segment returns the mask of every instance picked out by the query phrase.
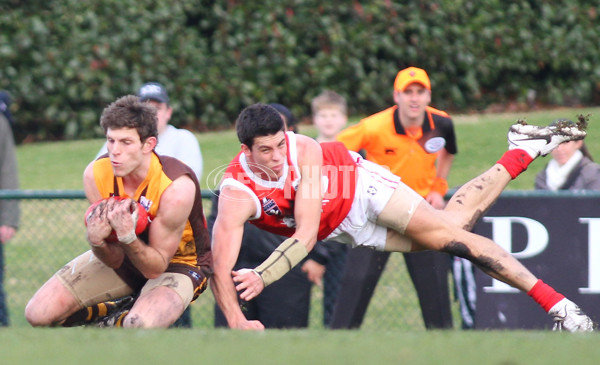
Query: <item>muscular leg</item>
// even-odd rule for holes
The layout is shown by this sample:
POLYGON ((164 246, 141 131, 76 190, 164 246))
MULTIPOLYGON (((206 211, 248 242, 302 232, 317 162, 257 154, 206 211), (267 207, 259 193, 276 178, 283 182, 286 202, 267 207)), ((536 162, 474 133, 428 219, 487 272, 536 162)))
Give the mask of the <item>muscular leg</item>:
POLYGON ((169 287, 163 286, 159 286, 140 295, 134 305, 126 316, 123 321, 123 327, 150 328, 167 328, 179 318, 187 306, 183 302, 179 294, 169 287))
MULTIPOLYGON (((480 219, 496 200, 511 180, 511 176, 502 165, 496 164, 492 168, 461 186, 451 198, 444 210, 438 211, 447 221, 460 228, 470 231, 478 220, 480 219)), ((388 232, 385 251, 411 252, 409 239, 401 234, 411 218, 411 213, 415 211, 415 205, 421 204, 413 191, 401 184, 395 191, 378 218, 378 224, 394 229, 388 232)))
POLYGON ((157 278, 149 280, 142 289, 140 295, 131 309, 124 317, 122 321, 122 327, 151 328, 166 328, 173 324, 181 315, 185 309, 190 303, 193 297, 194 289, 191 279, 183 274, 171 272, 165 272, 157 278))
POLYGON ((457 193, 449 210, 442 211, 434 209, 424 201, 416 202, 411 197, 411 193, 400 187, 394 193, 378 218, 378 224, 388 227, 385 249, 389 251, 402 251, 428 249, 446 252, 452 255, 468 259, 489 275, 527 293, 531 297, 554 319, 555 329, 577 332, 594 331, 595 323, 574 303, 537 278, 511 255, 486 237, 473 234, 468 230, 493 202, 505 186, 508 179, 504 173, 503 166, 495 165, 493 168, 464 186, 457 193), (458 206, 467 207, 472 215, 467 214, 460 215, 458 206), (495 182, 501 185, 494 187, 495 182))
POLYGON ((444 210, 446 219, 463 229, 470 230, 474 227, 475 223, 480 219, 496 200, 511 180, 511 176, 507 171, 505 167, 499 164, 495 164, 494 166, 482 174, 461 186, 451 198, 444 210))
POLYGON ((77 300, 55 275, 48 280, 35 294, 28 303, 25 309, 25 316, 28 322, 33 326, 53 326, 61 324, 69 315, 82 308, 77 300))
POLYGON ((389 228, 385 249, 392 251, 401 251, 427 249, 442 251, 460 257, 468 259, 489 275, 527 293, 554 319, 556 328, 574 332, 595 330, 593 321, 580 310, 578 306, 537 278, 519 262, 507 252, 487 238, 474 234, 469 231, 496 199, 510 181, 526 169, 530 162, 538 156, 547 154, 559 144, 565 141, 585 138, 585 131, 571 126, 564 127, 559 124, 550 127, 512 126, 509 132, 509 150, 492 168, 463 186, 453 197, 444 211, 435 210, 425 202, 416 202, 404 188, 396 190, 378 218, 378 224, 389 228))
MULTIPOLYGON (((451 212, 434 209, 423 199, 403 184, 400 184, 391 197, 388 203, 378 217, 377 223, 388 228, 385 250, 402 252, 426 250, 442 251, 450 254, 468 259, 480 267, 484 272, 521 290, 528 291, 538 280, 521 264, 507 252, 488 238, 474 234, 464 229, 458 223, 460 219, 449 220, 451 212)), ((500 192, 489 182, 495 178, 506 178, 501 168, 493 168, 464 186, 457 194, 466 194, 473 192, 466 201, 467 207, 481 207, 491 203, 496 197, 486 197, 500 192), (486 194, 480 194, 481 190, 490 192, 486 194)), ((466 204, 456 199, 453 204, 466 204)))
POLYGON ((516 259, 493 241, 485 237, 471 233, 456 226, 454 222, 447 221, 444 214, 425 203, 421 203, 417 208, 404 233, 413 239, 413 248, 420 249, 429 249, 446 252, 450 254, 468 259, 489 275, 527 293, 531 289, 538 279, 516 259))
POLYGON ((45 283, 34 295, 26 306, 25 315, 29 323, 34 326, 49 326, 60 325, 65 319, 78 310, 90 305, 131 294, 132 290, 113 270, 105 265, 93 255, 90 250, 74 259, 62 268, 45 283))
POLYGON ((473 179, 461 187, 450 200, 445 209, 448 220, 467 230, 471 230, 476 221, 481 217, 494 202, 510 181, 526 170, 528 166, 536 157, 548 154, 561 143, 566 141, 583 139, 586 135, 585 130, 588 121, 581 117, 577 124, 567 120, 563 120, 558 123, 553 123, 547 127, 531 126, 521 122, 510 127, 508 134, 509 149, 493 167, 481 175, 473 179))

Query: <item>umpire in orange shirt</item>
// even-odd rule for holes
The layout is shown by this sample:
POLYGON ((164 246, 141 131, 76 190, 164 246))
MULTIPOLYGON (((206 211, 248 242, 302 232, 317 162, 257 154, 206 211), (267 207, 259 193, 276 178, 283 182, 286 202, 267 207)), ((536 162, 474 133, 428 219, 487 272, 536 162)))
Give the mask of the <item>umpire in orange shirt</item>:
MULTIPOLYGON (((448 114, 429 106, 431 99, 431 82, 425 70, 414 67, 409 67, 399 72, 395 80, 393 94, 396 105, 366 118, 359 123, 340 132, 337 137, 349 150, 365 152, 367 159, 387 167, 405 183, 421 195, 435 208, 442 209, 445 205, 444 196, 448 189, 447 179, 457 148, 453 123, 448 114)), ((349 253, 344 276, 331 321, 331 328, 355 328, 360 326, 372 294, 390 253, 370 250, 353 249, 349 253)), ((451 259, 446 253, 432 252, 404 253, 406 265, 418 295, 426 329, 453 328, 448 282, 451 259)))

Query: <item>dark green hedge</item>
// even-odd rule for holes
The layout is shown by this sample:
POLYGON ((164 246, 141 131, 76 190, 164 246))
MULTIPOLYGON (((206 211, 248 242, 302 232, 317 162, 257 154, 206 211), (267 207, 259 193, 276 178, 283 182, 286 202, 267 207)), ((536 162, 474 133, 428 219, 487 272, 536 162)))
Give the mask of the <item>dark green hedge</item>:
POLYGON ((16 134, 37 139, 85 138, 99 135, 98 118, 103 108, 117 97, 132 92, 144 81, 155 80, 167 85, 175 109, 174 124, 197 130, 230 126, 242 107, 255 102, 278 102, 291 106, 298 116, 308 116, 310 99, 327 87, 347 96, 352 114, 365 114, 380 110, 391 103, 393 78, 399 69, 412 65, 424 67, 432 77, 434 106, 452 111, 481 110, 491 103, 524 102, 533 89, 539 102, 554 104, 595 103, 600 86, 600 29, 597 2, 580 0, 478 1, 452 0, 418 1, 402 4, 389 0, 366 1, 266 0, 261 1, 159 0, 98 0, 91 2, 76 0, 3 0, 0 5, 0 88, 10 90, 16 100, 12 110, 20 123, 16 134))

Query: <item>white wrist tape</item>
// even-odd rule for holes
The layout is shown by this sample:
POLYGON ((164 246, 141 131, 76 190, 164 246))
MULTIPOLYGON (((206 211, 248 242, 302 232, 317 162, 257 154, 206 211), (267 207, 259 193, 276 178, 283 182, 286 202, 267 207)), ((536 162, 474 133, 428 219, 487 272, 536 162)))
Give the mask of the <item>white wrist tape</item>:
POLYGON ((123 236, 117 236, 119 241, 120 242, 124 244, 130 244, 137 239, 137 235, 136 235, 134 230, 131 230, 127 235, 123 236))
POLYGON ((131 200, 131 209, 134 211, 131 213, 131 217, 133 224, 134 229, 130 231, 127 235, 123 236, 119 236, 117 235, 119 242, 126 244, 130 244, 137 239, 137 236, 135 232, 135 228, 137 224, 138 216, 138 208, 137 203, 133 200, 131 200))
POLYGON ((306 248, 300 241, 294 238, 288 238, 278 246, 270 256, 260 265, 253 270, 262 280, 265 286, 265 287, 276 281, 292 269, 297 264, 309 254, 306 248))

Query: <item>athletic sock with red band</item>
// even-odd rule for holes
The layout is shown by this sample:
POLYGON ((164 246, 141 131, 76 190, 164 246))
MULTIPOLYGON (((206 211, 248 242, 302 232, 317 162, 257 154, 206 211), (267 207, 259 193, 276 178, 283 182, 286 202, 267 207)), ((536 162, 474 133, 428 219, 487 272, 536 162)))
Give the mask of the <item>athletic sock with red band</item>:
POLYGON ((557 303, 561 300, 565 298, 563 295, 555 291, 553 288, 546 284, 545 284, 540 278, 527 294, 535 300, 547 312, 557 303))
POLYGON ((512 179, 514 179, 521 173, 526 170, 528 166, 533 160, 533 159, 525 150, 521 149, 512 149, 505 152, 501 159, 496 162, 505 167, 509 173, 512 179))

